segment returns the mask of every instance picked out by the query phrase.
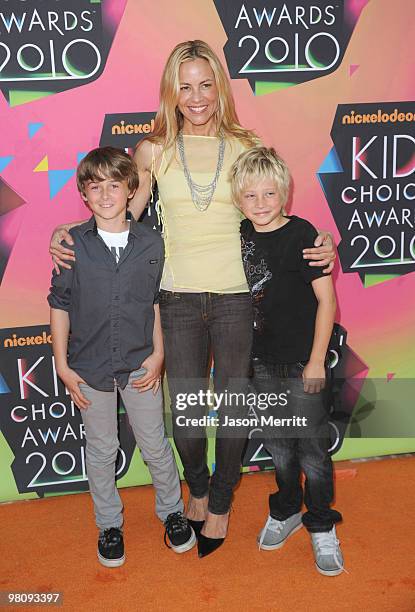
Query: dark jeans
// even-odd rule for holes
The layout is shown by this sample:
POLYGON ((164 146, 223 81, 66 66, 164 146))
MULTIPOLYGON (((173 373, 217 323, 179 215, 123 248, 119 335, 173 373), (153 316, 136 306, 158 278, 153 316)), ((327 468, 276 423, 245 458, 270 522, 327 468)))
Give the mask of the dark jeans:
MULTIPOLYGON (((184 468, 184 475, 193 498, 201 498, 209 494, 209 510, 215 514, 224 514, 229 511, 233 490, 240 477, 241 456, 246 440, 246 431, 230 438, 217 435, 215 445, 215 469, 209 483, 209 471, 206 461, 206 432, 204 427, 178 427, 176 419, 178 415, 200 418, 207 413, 206 407, 199 404, 181 411, 177 407, 179 394, 197 393, 208 389, 208 369, 212 352, 214 361, 214 382, 215 392, 228 391, 237 385, 239 390, 248 380, 252 339, 252 308, 249 294, 182 293, 161 291, 160 302, 161 319, 164 339, 166 370, 172 404, 174 440, 184 468)), ((226 413, 220 406, 218 416, 221 421, 226 413)))
POLYGON ((300 362, 296 364, 268 364, 257 358, 253 358, 254 385, 257 392, 287 392, 289 412, 293 415, 311 417, 317 415, 318 426, 310 430, 310 437, 307 433, 302 437, 289 437, 292 433, 265 439, 264 445, 272 457, 276 470, 275 475, 278 491, 269 497, 270 516, 282 521, 301 510, 303 499, 303 490, 300 479, 302 471, 305 475, 304 500, 307 510, 302 519, 304 526, 311 532, 330 531, 335 523, 342 520, 342 515, 331 507, 334 495, 332 462, 328 450, 330 446, 328 427, 328 416, 324 401, 325 391, 314 394, 306 393, 303 388, 302 371, 305 364, 300 362))

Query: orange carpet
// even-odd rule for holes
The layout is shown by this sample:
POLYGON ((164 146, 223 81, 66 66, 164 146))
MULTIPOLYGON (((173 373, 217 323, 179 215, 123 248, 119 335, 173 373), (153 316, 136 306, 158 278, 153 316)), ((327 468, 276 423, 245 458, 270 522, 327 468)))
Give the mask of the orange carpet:
POLYGON ((63 610, 79 611, 189 611, 196 610, 304 612, 415 612, 415 544, 413 523, 415 467, 415 457, 404 457, 363 463, 336 463, 337 508, 343 513, 344 523, 337 528, 348 572, 332 578, 320 576, 314 568, 310 540, 303 528, 279 550, 271 552, 258 551, 255 538, 267 515, 267 495, 274 488, 272 472, 244 475, 235 497, 228 538, 222 548, 210 557, 198 559, 196 549, 177 556, 163 545, 163 528, 153 513, 153 490, 148 486, 121 490, 125 506, 126 565, 118 569, 104 569, 96 560, 96 535, 90 497, 85 494, 0 505, 1 534, 0 539, 0 590, 63 592, 63 610))

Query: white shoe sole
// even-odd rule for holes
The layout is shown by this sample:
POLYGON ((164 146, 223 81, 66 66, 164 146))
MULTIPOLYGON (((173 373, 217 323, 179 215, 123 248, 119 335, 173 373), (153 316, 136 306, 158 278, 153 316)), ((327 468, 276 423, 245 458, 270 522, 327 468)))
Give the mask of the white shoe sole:
POLYGON ((99 551, 97 551, 97 556, 99 561, 102 565, 106 567, 111 568, 122 566, 125 562, 125 556, 124 554, 121 558, 115 559, 108 559, 100 555, 99 551))
POLYGON ((331 571, 329 570, 324 570, 322 569, 315 563, 316 568, 319 573, 325 576, 337 576, 344 572, 343 568, 339 568, 331 571))
POLYGON ((278 549, 282 547, 290 536, 292 535, 303 527, 303 523, 300 523, 291 530, 284 540, 276 544, 271 545, 261 544, 260 549, 263 550, 269 551, 278 549))
POLYGON ((171 550, 172 550, 176 553, 180 554, 186 552, 190 550, 195 546, 197 539, 194 531, 192 527, 191 529, 192 533, 191 537, 188 541, 181 545, 177 546, 173 546, 171 542, 170 543, 171 550))

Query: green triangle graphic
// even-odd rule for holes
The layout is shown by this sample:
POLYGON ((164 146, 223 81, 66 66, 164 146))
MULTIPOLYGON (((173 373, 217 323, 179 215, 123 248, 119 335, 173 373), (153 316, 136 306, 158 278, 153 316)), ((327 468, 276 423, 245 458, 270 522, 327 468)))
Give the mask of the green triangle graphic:
POLYGON ((295 85, 295 83, 287 82, 283 82, 277 83, 273 82, 255 81, 255 95, 258 96, 268 94, 273 92, 282 90, 295 85))
POLYGON ((400 274, 387 274, 383 275, 371 274, 366 274, 364 278, 364 286, 365 288, 376 285, 401 276, 400 274))
POLYGON ((53 94, 55 92, 37 91, 9 90, 9 101, 10 107, 16 106, 31 102, 45 97, 53 94))

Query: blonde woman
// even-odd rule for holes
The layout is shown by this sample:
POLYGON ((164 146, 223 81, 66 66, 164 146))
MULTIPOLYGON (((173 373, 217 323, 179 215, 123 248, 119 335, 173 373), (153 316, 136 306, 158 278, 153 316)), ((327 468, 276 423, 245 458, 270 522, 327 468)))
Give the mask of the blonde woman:
MULTIPOLYGON (((183 417, 201 418, 207 412, 203 394, 206 389, 211 354, 214 360, 214 383, 216 392, 222 392, 246 381, 249 373, 252 332, 252 308, 240 254, 239 228, 241 215, 232 202, 228 171, 241 152, 258 143, 258 138, 239 124, 228 79, 218 57, 205 42, 197 40, 180 43, 170 54, 161 78, 159 107, 152 136, 139 144, 135 156, 141 184, 129 207, 135 218, 139 218, 149 199, 153 184, 157 181, 160 198, 158 208, 163 221, 166 257, 161 287, 160 308, 164 341, 166 371, 172 403, 174 439, 184 468, 184 475, 190 490, 186 518, 198 535, 199 557, 208 555, 222 544, 226 535, 233 490, 239 479, 241 460, 246 434, 217 435, 214 473, 211 477, 206 462, 206 434, 204 429, 183 417), (195 406, 185 402, 190 393, 197 393, 201 401, 195 406)), ((331 266, 335 257, 330 236, 319 235, 315 244, 327 244, 310 250, 306 258, 318 260, 314 265, 331 266)), ((73 258, 73 252, 59 245, 62 240, 70 241, 66 225, 55 230, 51 246, 55 264, 66 265, 62 260, 73 258)), ((160 374, 161 362, 150 366, 141 384, 142 391, 156 384, 160 374)), ((221 406, 217 414, 222 424, 226 411, 221 406)))

